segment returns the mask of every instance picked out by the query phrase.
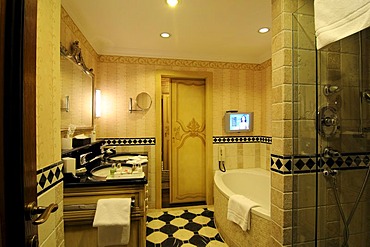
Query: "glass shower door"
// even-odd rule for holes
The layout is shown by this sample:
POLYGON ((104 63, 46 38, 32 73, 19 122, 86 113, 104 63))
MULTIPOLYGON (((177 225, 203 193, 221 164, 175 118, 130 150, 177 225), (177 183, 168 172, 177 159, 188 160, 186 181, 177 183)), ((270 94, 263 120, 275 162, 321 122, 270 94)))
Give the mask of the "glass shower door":
POLYGON ((367 99, 369 89, 370 29, 367 29, 329 45, 318 52, 318 120, 320 167, 322 171, 318 178, 324 186, 318 189, 319 199, 319 204, 325 205, 325 228, 319 233, 339 246, 368 246, 370 226, 368 213, 370 209, 370 186, 368 185, 370 154, 369 142, 370 138, 370 103, 367 99))
POLYGON ((330 45, 316 52, 314 26, 313 3, 307 2, 292 15, 292 62, 293 142, 292 172, 293 178, 292 240, 293 246, 304 246, 337 247, 341 246, 362 247, 369 246, 370 238, 370 183, 368 175, 368 168, 370 161, 370 29, 365 30, 330 45))

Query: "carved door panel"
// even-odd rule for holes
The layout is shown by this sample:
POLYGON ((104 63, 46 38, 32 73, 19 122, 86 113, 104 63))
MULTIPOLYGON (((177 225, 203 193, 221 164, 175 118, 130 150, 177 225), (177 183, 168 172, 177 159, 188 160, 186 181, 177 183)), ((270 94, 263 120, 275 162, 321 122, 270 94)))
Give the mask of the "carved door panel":
POLYGON ((171 82, 171 145, 171 184, 170 203, 179 203, 205 201, 206 192, 205 189, 205 84, 204 80, 195 80, 173 79, 171 82))

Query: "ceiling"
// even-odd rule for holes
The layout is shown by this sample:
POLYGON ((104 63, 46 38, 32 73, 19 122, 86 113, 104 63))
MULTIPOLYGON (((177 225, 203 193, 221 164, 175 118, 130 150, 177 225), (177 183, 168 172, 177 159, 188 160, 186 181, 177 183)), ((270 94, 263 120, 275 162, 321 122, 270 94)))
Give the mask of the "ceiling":
POLYGON ((91 44, 98 54, 105 55, 138 56, 145 57, 168 58, 247 63, 262 63, 271 57, 271 31, 265 34, 258 33, 258 29, 262 27, 271 27, 271 0, 182 0, 178 6, 174 8, 169 7, 163 0, 61 0, 62 5, 91 44), (165 31, 171 33, 171 37, 167 39, 160 38, 160 33, 165 31))

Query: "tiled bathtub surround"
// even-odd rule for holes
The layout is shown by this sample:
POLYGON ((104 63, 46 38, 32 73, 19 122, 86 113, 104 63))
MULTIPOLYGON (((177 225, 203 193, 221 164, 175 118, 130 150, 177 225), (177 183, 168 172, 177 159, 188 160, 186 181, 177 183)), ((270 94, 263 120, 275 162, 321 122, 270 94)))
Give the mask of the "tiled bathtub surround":
POLYGON ((214 189, 214 199, 215 219, 218 230, 223 237, 226 243, 231 246, 244 246, 263 247, 272 246, 271 237, 270 239, 271 231, 271 221, 261 217, 253 213, 251 215, 251 229, 245 232, 240 227, 240 226, 232 222, 227 219, 227 212, 228 198, 223 195, 215 186, 214 189))

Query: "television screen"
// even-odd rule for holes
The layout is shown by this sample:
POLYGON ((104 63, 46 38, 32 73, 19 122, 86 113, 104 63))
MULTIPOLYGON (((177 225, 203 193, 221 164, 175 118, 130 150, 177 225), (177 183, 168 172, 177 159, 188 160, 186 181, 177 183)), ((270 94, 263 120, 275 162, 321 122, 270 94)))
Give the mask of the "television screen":
POLYGON ((253 130, 253 113, 251 112, 246 113, 234 112, 227 112, 225 115, 225 120, 224 118, 225 126, 225 131, 228 132, 249 132, 253 130))

